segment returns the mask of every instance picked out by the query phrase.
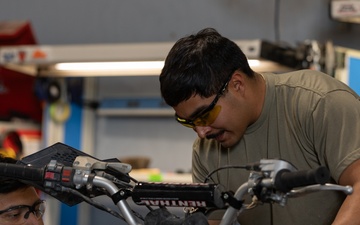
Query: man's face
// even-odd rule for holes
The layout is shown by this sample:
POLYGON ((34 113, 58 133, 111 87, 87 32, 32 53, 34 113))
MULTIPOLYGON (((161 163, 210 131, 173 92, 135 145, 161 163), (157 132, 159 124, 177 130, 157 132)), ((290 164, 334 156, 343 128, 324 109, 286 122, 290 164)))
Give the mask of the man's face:
MULTIPOLYGON (((217 115, 215 120, 210 124, 202 126, 196 126, 192 128, 198 135, 201 138, 213 139, 219 142, 224 147, 230 147, 236 144, 242 137, 248 125, 248 120, 242 112, 243 109, 239 109, 236 102, 238 100, 228 92, 225 96, 222 97, 218 100, 217 105, 220 106, 220 111, 217 115)), ((174 109, 178 117, 183 118, 190 120, 193 119, 192 117, 195 113, 204 109, 209 106, 212 102, 215 96, 207 98, 203 98, 197 95, 195 95, 189 99, 178 104, 174 109)))
POLYGON ((249 78, 240 71, 235 71, 227 82, 223 86, 216 95, 206 98, 196 95, 193 96, 187 100, 180 103, 174 107, 176 114, 176 120, 184 126, 192 128, 198 135, 201 138, 213 139, 219 142, 223 147, 228 148, 233 146, 240 141, 244 135, 247 128, 259 118, 264 100, 265 92, 265 82, 261 75, 256 74, 256 78, 249 78))
POLYGON ((205 98, 198 95, 193 96, 187 100, 180 103, 174 109, 176 112, 176 120, 185 126, 192 128, 198 135, 201 138, 213 139, 219 142, 225 148, 233 146, 241 140, 245 133, 246 129, 258 119, 261 113, 263 105, 265 93, 265 82, 260 74, 256 74, 256 78, 251 78, 239 71, 235 71, 228 81, 223 86, 217 94, 208 98, 205 98))
MULTIPOLYGON (((32 187, 26 187, 28 188, 18 190, 10 193, 4 194, 0 194, 0 211, 6 210, 10 208, 22 205, 31 206, 35 203, 40 200, 38 195, 34 188, 32 187)), ((43 225, 43 221, 42 218, 38 219, 33 213, 30 213, 28 217, 25 221, 24 225, 43 225)), ((3 225, 4 223, 2 216, 5 216, 5 213, 1 214, 0 215, 0 225, 3 225)), ((16 216, 16 210, 15 212, 14 214, 6 215, 9 216, 16 216)))

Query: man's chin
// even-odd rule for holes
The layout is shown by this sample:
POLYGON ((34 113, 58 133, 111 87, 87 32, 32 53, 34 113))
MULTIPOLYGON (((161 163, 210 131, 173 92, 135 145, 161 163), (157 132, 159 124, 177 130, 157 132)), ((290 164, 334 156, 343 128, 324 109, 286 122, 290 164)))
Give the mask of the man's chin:
POLYGON ((223 148, 230 148, 238 144, 240 140, 234 140, 233 137, 232 139, 228 133, 224 133, 227 134, 226 137, 226 138, 219 140, 217 140, 221 145, 223 148))
POLYGON ((223 148, 229 148, 233 146, 234 145, 227 142, 219 142, 223 148))

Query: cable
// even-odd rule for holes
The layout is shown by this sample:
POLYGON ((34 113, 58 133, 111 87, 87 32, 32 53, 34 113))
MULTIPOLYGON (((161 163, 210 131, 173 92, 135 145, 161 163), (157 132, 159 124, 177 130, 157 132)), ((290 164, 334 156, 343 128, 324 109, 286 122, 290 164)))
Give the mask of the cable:
MULTIPOLYGON (((119 213, 104 205, 95 201, 92 199, 73 189, 66 187, 62 186, 62 191, 65 192, 69 192, 77 196, 81 197, 84 201, 93 206, 114 216, 123 220, 124 221, 126 221, 124 217, 119 214, 119 213)), ((138 213, 132 210, 135 216, 142 220, 144 220, 144 218, 138 213)))
POLYGON ((204 183, 208 183, 207 182, 210 178, 213 182, 214 181, 211 177, 213 174, 221 170, 228 169, 247 169, 250 167, 248 166, 243 166, 245 165, 237 166, 230 165, 228 166, 224 166, 216 169, 212 171, 205 177, 204 182, 204 183))
POLYGON ((93 206, 99 209, 109 213, 112 215, 125 221, 125 220, 120 214, 113 210, 109 208, 104 205, 99 203, 84 195, 78 191, 72 189, 67 187, 62 186, 62 192, 68 192, 77 196, 81 197, 84 201, 93 206))

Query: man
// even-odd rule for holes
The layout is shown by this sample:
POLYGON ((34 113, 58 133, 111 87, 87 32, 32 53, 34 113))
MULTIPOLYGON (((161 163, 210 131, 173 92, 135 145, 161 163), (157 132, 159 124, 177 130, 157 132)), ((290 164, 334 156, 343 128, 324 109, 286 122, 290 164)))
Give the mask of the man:
MULTIPOLYGON (((0 225, 16 225, 20 224, 29 225, 44 225, 42 218, 45 211, 45 202, 39 198, 39 196, 34 187, 20 182, 15 180, 0 177, 0 225)), ((5 158, 0 155, 0 163, 16 163, 16 160, 9 158, 5 158)))
MULTIPOLYGON (((160 76, 161 92, 166 103, 173 107, 176 113, 176 120, 181 124, 193 129, 200 137, 194 142, 193 149, 192 171, 194 182, 203 182, 208 173, 222 166, 229 165, 244 165, 266 158, 276 158, 288 161, 300 170, 305 170, 325 166, 329 169, 333 183, 353 186, 354 190, 353 195, 345 196, 341 192, 329 191, 316 192, 306 196, 290 199, 285 207, 267 204, 246 211, 239 216, 240 225, 272 224, 276 225, 293 224, 360 224, 360 208, 358 204, 360 200, 360 150, 360 105, 359 96, 347 86, 332 77, 317 71, 305 70, 280 74, 254 72, 249 66, 246 57, 235 43, 220 35, 216 30, 209 28, 179 40, 173 47, 166 58, 165 64, 160 76)), ((212 177, 213 182, 222 184, 226 188, 234 191, 248 179, 248 171, 233 170, 221 170, 212 177)))

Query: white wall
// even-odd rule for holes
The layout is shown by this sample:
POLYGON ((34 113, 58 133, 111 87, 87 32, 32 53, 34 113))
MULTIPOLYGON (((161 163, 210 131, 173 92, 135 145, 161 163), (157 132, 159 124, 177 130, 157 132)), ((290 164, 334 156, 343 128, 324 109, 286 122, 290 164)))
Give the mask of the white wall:
POLYGON ((202 0, 133 0, 129 1, 115 0, 100 1, 96 0, 65 0, 59 1, 37 0, 26 1, 16 0, 0 0, 0 21, 19 19, 29 19, 32 23, 39 43, 44 44, 110 43, 117 42, 174 41, 185 35, 209 26, 216 28, 225 35, 233 39, 249 39, 258 38, 271 40, 275 39, 274 22, 275 5, 279 2, 280 40, 291 44, 308 39, 324 40, 333 39, 336 44, 348 47, 359 48, 359 41, 360 28, 358 24, 350 27, 333 21, 329 18, 329 0, 202 0))

